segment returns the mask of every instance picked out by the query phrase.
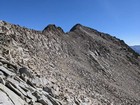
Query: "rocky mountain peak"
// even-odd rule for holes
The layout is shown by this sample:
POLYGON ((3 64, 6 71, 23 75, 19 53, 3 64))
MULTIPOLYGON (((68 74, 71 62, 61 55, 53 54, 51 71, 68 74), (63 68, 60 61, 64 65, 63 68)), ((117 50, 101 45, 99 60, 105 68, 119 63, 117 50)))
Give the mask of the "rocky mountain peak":
POLYGON ((0 22, 0 104, 3 105, 140 105, 140 80, 139 82, 140 75, 140 55, 134 52, 124 41, 117 38, 82 25, 78 24, 73 27, 70 32, 64 33, 62 29, 54 25, 49 25, 42 31, 38 31, 5 22, 0 22))
POLYGON ((60 27, 58 27, 54 24, 50 24, 46 27, 45 28, 43 31, 43 33, 46 32, 55 32, 56 34, 56 32, 61 34, 64 33, 63 29, 60 27))
POLYGON ((79 23, 77 23, 77 24, 73 26, 70 30, 71 31, 73 31, 78 29, 81 29, 79 28, 83 26, 79 23))

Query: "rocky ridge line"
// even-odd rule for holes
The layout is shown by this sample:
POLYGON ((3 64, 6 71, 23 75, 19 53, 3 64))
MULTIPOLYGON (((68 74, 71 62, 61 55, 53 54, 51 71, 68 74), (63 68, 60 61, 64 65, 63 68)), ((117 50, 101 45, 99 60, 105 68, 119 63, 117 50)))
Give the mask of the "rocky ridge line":
POLYGON ((42 31, 37 31, 11 24, 1 21, 0 24, 0 60, 1 64, 0 69, 0 86, 1 98, 0 103, 4 105, 22 105, 26 104, 33 105, 122 105, 140 105, 140 80, 139 82, 140 74, 140 56, 136 53, 128 46, 121 40, 104 33, 99 32, 96 30, 83 26, 79 24, 75 25, 69 32, 65 33, 61 28, 54 25, 50 25, 42 31))

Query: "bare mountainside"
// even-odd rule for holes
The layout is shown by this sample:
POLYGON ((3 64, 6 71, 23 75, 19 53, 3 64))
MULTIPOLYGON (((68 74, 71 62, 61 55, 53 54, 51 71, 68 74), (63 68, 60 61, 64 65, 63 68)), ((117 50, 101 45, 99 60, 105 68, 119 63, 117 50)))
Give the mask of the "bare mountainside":
POLYGON ((140 45, 133 45, 135 46, 130 46, 133 50, 140 54, 140 45))
POLYGON ((61 28, 54 25, 49 25, 42 31, 37 31, 25 28, 2 21, 0 23, 0 104, 5 105, 140 105, 140 56, 121 40, 104 33, 99 32, 96 30, 83 26, 79 24, 75 25, 69 32, 65 33, 61 28))

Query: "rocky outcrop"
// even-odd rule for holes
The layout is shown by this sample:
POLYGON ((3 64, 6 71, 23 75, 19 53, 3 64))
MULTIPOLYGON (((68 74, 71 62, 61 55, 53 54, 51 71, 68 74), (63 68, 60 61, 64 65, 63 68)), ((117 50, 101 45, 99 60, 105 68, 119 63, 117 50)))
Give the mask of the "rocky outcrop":
MULTIPOLYGON (((0 104, 3 105, 60 105, 60 102, 56 99, 50 95, 49 96, 49 92, 43 90, 43 88, 40 88, 36 86, 36 85, 32 83, 32 81, 30 77, 26 77, 27 76, 25 75, 19 74, 18 72, 16 73, 10 71, 10 68, 6 67, 2 66, 0 66, 0 71, 2 72, 0 76, 1 81, 0 82, 0 94, 0 104), (26 82, 25 79, 25 77, 26 78, 26 82)), ((32 77, 33 80, 36 77, 32 77)))
POLYGON ((65 33, 61 28, 54 25, 50 25, 46 27, 43 31, 37 31, 29 29, 1 21, 0 24, 0 104, 5 105, 72 105, 139 105, 140 103, 140 56, 135 52, 121 40, 104 33, 98 32, 98 31, 84 26, 80 24, 75 25, 69 32, 65 33))

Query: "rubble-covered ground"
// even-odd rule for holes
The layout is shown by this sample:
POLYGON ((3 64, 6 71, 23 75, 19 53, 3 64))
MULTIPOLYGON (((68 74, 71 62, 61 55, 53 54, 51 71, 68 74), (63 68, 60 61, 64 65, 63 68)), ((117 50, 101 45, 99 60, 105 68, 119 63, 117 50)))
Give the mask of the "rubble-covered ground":
POLYGON ((16 25, 0 21, 0 105, 140 105, 140 55, 135 52, 121 40, 117 38, 90 28, 83 26, 79 24, 75 25, 70 31, 65 33, 61 28, 54 25, 49 25, 42 31, 38 31, 30 29, 16 25))

